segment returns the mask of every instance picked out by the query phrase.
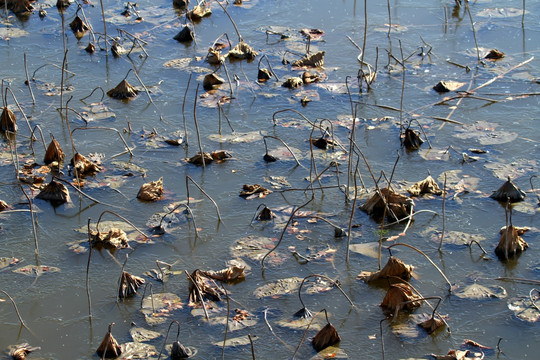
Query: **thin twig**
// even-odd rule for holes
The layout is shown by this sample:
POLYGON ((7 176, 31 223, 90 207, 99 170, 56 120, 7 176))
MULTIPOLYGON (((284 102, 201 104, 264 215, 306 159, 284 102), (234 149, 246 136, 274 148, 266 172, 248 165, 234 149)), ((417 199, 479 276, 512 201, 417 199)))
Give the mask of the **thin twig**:
POLYGON ((189 204, 189 191, 188 180, 189 180, 206 196, 213 204, 216 209, 217 214, 219 222, 223 222, 220 213, 217 203, 192 179, 189 175, 186 175, 186 186, 188 206, 189 204))
POLYGON ((443 196, 442 203, 442 229, 440 237, 440 241, 438 249, 440 253, 441 251, 445 229, 446 222, 445 211, 446 191, 447 176, 445 171, 444 176, 443 192, 442 195, 443 196))

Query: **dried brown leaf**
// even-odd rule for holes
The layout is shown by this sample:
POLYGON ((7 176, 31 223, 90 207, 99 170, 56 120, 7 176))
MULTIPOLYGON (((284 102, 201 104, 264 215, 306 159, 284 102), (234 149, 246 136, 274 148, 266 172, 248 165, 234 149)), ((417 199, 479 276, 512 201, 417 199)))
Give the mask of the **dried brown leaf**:
POLYGON ((44 161, 44 163, 48 165, 49 164, 53 162, 57 162, 59 163, 63 161, 65 156, 65 155, 60 146, 60 145, 57 140, 53 139, 49 145, 45 154, 44 161))
POLYGON ((162 197, 163 193, 163 176, 156 181, 151 181, 153 182, 143 184, 139 190, 138 195, 137 193, 137 198, 144 201, 157 201, 162 197))
POLYGON ((330 323, 326 324, 315 336, 312 341, 312 345, 314 349, 318 352, 328 347, 340 343, 341 339, 337 331, 334 326, 330 323))
POLYGON ((413 291, 408 285, 401 283, 392 284, 386 294, 380 306, 385 308, 393 312, 395 311, 399 311, 403 309, 413 309, 421 305, 422 301, 420 297, 416 294, 413 291))

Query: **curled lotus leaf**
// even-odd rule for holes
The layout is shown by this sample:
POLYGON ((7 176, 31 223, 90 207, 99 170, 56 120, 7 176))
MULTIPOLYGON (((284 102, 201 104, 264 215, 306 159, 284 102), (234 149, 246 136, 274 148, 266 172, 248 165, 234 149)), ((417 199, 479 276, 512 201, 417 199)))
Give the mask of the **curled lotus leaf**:
POLYGON ((315 350, 319 352, 330 346, 338 344, 342 340, 335 328, 331 323, 327 323, 322 329, 318 331, 318 332, 312 340, 312 345, 315 350))
POLYGON ((4 107, 0 116, 0 130, 3 132, 9 131, 10 132, 16 132, 18 127, 17 127, 15 114, 7 106, 5 107, 4 107))
POLYGON ((390 311, 410 310, 419 307, 422 303, 421 298, 416 294, 413 291, 408 285, 401 283, 397 283, 391 285, 386 294, 380 306, 390 311))
POLYGON ((512 182, 509 177, 506 182, 497 190, 492 193, 491 198, 500 201, 505 202, 509 199, 512 202, 518 202, 524 200, 526 194, 521 190, 512 182))
POLYGON ((15 346, 11 346, 7 349, 10 349, 9 354, 10 358, 14 360, 25 360, 28 354, 31 354, 29 353, 42 349, 39 347, 35 347, 31 346, 27 343, 23 343, 15 346))
POLYGON ((121 359, 134 359, 132 360, 154 359, 159 353, 154 345, 148 344, 141 342, 127 342, 129 343, 124 343, 120 345, 121 353, 121 359))
POLYGON ((324 66, 324 60, 325 52, 323 51, 319 51, 319 52, 309 55, 307 55, 301 59, 293 62, 292 65, 294 67, 320 67, 324 66))
POLYGON ((48 201, 54 206, 58 206, 71 201, 70 198, 69 192, 66 186, 63 184, 54 180, 50 180, 52 181, 44 187, 36 197, 37 198, 48 201))
POLYGON ((249 143, 261 141, 264 135, 264 132, 262 133, 258 131, 254 131, 250 132, 241 133, 243 132, 237 132, 230 134, 221 134, 223 135, 216 134, 212 134, 207 137, 211 140, 222 143, 226 142, 234 144, 243 143, 249 143))
POLYGON ((239 281, 245 279, 244 267, 233 266, 217 271, 211 271, 213 270, 205 271, 201 271, 205 276, 218 281, 225 282, 234 282, 239 281))
POLYGON ((495 252, 500 260, 506 260, 514 257, 524 251, 528 248, 528 244, 522 238, 519 234, 518 228, 511 225, 501 231, 500 241, 495 250, 495 252))
POLYGON ((253 49, 253 48, 243 41, 240 41, 234 48, 229 51, 228 56, 229 58, 253 60, 258 54, 258 52, 253 49))
POLYGON ((386 212, 386 217, 391 221, 396 221, 404 218, 412 214, 413 212, 414 201, 410 198, 404 195, 400 194, 389 188, 384 188, 379 191, 374 193, 360 208, 371 216, 376 219, 381 219, 385 211, 385 201, 388 205, 388 209, 386 212))
POLYGON ((44 163, 48 165, 54 162, 61 163, 64 159, 65 155, 59 144, 57 140, 53 139, 52 139, 46 151, 44 158, 44 163))

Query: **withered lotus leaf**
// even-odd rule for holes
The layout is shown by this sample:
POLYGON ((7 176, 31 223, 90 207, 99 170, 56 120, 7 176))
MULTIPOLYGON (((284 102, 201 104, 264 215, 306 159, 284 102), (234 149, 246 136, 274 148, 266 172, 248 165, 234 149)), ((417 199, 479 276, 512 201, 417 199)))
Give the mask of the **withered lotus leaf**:
POLYGON ((113 43, 111 47, 111 51, 112 55, 116 58, 121 56, 122 54, 126 52, 125 50, 121 45, 121 44, 116 41, 113 41, 113 43))
POLYGON ((158 179, 158 180, 143 184, 139 190, 138 195, 137 193, 137 198, 144 201, 156 201, 162 198, 163 192, 163 177, 158 179))
POLYGON ((225 80, 214 73, 212 73, 206 75, 203 80, 203 88, 208 91, 213 89, 217 87, 225 82, 225 80))
POLYGON ((420 138, 419 132, 413 130, 410 128, 406 128, 403 143, 405 147, 409 150, 418 150, 424 141, 420 138))
POLYGON ((67 187, 63 184, 54 180, 50 180, 52 181, 44 187, 36 197, 37 198, 48 201, 54 206, 58 206, 70 201, 70 196, 67 187))
POLYGON ((263 160, 266 162, 275 162, 280 159, 278 159, 278 158, 272 155, 266 153, 263 157, 263 160))
POLYGON ((303 85, 303 81, 302 78, 298 77, 289 77, 282 85, 282 86, 288 88, 295 89, 302 86, 303 85))
POLYGON ((143 278, 132 275, 125 271, 123 271, 121 277, 120 281, 119 298, 124 298, 134 296, 137 292, 138 288, 146 282, 143 278))
POLYGON ((418 326, 423 327, 421 328, 425 329, 428 334, 431 334, 438 329, 443 326, 444 326, 444 323, 442 319, 431 317, 431 318, 425 321, 418 324, 418 326))
POLYGON ((77 15, 74 19, 70 24, 70 27, 74 34, 77 39, 81 39, 89 28, 88 27, 81 18, 77 15))
POLYGON ((499 243, 494 251, 501 260, 506 260, 515 256, 519 254, 528 248, 528 244, 519 236, 517 228, 512 225, 511 224, 508 228, 501 232, 501 235, 499 243))
POLYGON ((524 200, 526 194, 521 190, 513 183, 508 176, 508 179, 498 190, 493 192, 490 196, 491 198, 496 200, 506 202, 509 198, 511 202, 518 202, 524 200))
POLYGON ((320 81, 321 80, 319 75, 311 73, 312 72, 305 71, 302 75, 302 79, 304 84, 308 84, 320 81))
POLYGON ((70 6, 71 4, 71 0, 57 0, 56 7, 61 10, 66 8, 70 6))
POLYGON ((264 206, 262 210, 258 213, 257 218, 260 221, 268 221, 273 219, 276 217, 272 210, 265 206, 264 206))
POLYGON ((378 220, 381 220, 383 216, 385 207, 385 200, 388 206, 386 213, 387 218, 392 221, 396 221, 404 218, 410 215, 415 202, 410 198, 404 195, 398 193, 391 189, 384 188, 377 192, 363 204, 360 208, 374 218, 378 220))
POLYGON ((243 185, 243 191, 241 191, 240 196, 249 199, 253 198, 253 196, 263 198, 264 197, 272 192, 271 190, 265 188, 258 184, 251 185, 247 184, 243 185), (259 194, 256 196, 253 195, 259 194))
POLYGON ((219 50, 211 48, 209 48, 208 53, 206 57, 206 60, 209 64, 214 65, 218 65, 224 61, 224 57, 219 50))
POLYGON ((89 43, 85 49, 85 51, 91 54, 95 52, 95 45, 93 43, 89 43))
POLYGON ((173 4, 174 6, 179 8, 183 8, 189 5, 189 0, 173 0, 173 4))
POLYGON ((120 249, 129 247, 127 235, 122 229, 112 227, 107 233, 92 231, 90 233, 91 240, 92 246, 97 247, 103 247, 113 249, 120 249))
POLYGON ((116 358, 120 356, 122 352, 121 348, 117 341, 113 336, 111 332, 114 323, 110 324, 107 333, 103 339, 96 352, 100 357, 111 358, 116 358))
POLYGON ((293 67, 320 67, 324 66, 324 61, 325 51, 321 51, 316 53, 309 55, 304 56, 302 59, 295 61, 292 64, 293 67))
POLYGON ((217 151, 213 151, 211 154, 212 159, 218 161, 224 160, 230 158, 232 158, 232 155, 228 152, 224 150, 215 150, 217 151))
POLYGON ((413 309, 420 306, 422 302, 421 298, 413 292, 413 290, 406 284, 400 283, 396 283, 391 285, 384 298, 380 306, 385 308, 393 312, 402 310, 403 309, 413 309))
POLYGON ((502 59, 505 55, 505 54, 497 49, 492 49, 486 54, 484 58, 486 59, 495 60, 502 59))
POLYGON ((1 211, 5 210, 9 208, 9 206, 5 201, 1 200, 0 201, 0 211, 1 211))
POLYGON ((34 351, 42 349, 39 347, 31 347, 28 343, 24 343, 19 345, 18 345, 10 351, 9 356, 14 360, 25 360, 28 354, 34 351))
POLYGON ((206 152, 203 152, 203 156, 202 157, 200 152, 199 152, 192 157, 188 159, 185 160, 189 163, 191 163, 197 165, 201 165, 206 164, 210 163, 214 160, 211 154, 206 152))
POLYGON ((454 91, 462 87, 466 83, 454 81, 440 81, 440 82, 436 84, 433 88, 435 91, 440 92, 447 92, 454 91))
POLYGON ((243 41, 240 41, 234 48, 229 51, 228 56, 228 57, 236 59, 242 59, 253 60, 258 54, 258 52, 253 49, 253 48, 243 41))
POLYGON ((179 341, 175 341, 172 345, 170 356, 171 360, 177 360, 186 359, 190 357, 190 352, 189 354, 187 350, 179 341))
POLYGON ((85 156, 79 153, 75 153, 74 157, 72 158, 70 163, 74 170, 78 176, 92 176, 96 174, 102 170, 99 165, 94 163, 86 158, 85 156))
POLYGON ((419 196, 423 194, 430 194, 441 195, 442 191, 434 178, 430 175, 423 180, 416 183, 406 190, 413 196, 419 196))
POLYGON ((192 303, 196 303, 200 301, 197 289, 197 287, 201 294, 204 299, 208 299, 212 301, 221 301, 222 290, 211 280, 205 276, 203 272, 197 269, 191 274, 191 278, 188 279, 189 283, 188 289, 189 293, 189 301, 192 303))
POLYGON ((257 75, 258 82, 265 82, 269 80, 272 76, 271 71, 265 68, 262 68, 258 70, 258 77, 257 75))
POLYGON ((189 25, 183 25, 181 30, 173 37, 173 39, 178 41, 179 42, 189 42, 194 40, 194 33, 192 29, 189 25))
POLYGON ((193 21, 199 20, 212 14, 212 12, 209 6, 205 5, 206 3, 205 4, 197 5, 191 10, 186 14, 187 18, 193 21))
POLYGON ((359 274, 357 278, 366 282, 370 282, 381 279, 385 279, 391 276, 400 278, 406 281, 409 281, 412 275, 414 267, 412 265, 408 265, 398 258, 391 256, 388 260, 387 264, 380 270, 375 272, 364 271, 359 274))
MULTIPOLYGON (((13 1, 8 1, 8 5, 11 5, 10 8, 14 13, 18 15, 25 14, 29 13, 34 9, 29 0, 11 0, 13 1)), ((2 1, 0 4, 4 3, 2 1)))
POLYGON ((223 282, 233 282, 245 279, 244 267, 232 266, 225 269, 218 271, 202 271, 201 273, 207 277, 216 280, 223 282))
POLYGON ((455 350, 451 349, 453 350, 449 350, 448 354, 444 355, 440 355, 432 354, 430 355, 436 360, 481 360, 484 358, 484 354, 480 352, 472 352, 468 350, 455 350))
POLYGON ((314 349, 318 352, 328 347, 340 343, 341 339, 337 331, 334 326, 330 323, 326 324, 315 336, 312 341, 312 345, 314 349))
POLYGON ((6 106, 5 106, 0 116, 0 130, 3 132, 9 131, 10 132, 16 132, 18 127, 17 127, 15 114, 6 106))
POLYGON ((57 162, 59 163, 63 161, 65 156, 57 140, 53 139, 49 145, 45 154, 44 161, 44 163, 48 165, 49 164, 53 162, 57 162))
POLYGON ((138 93, 138 89, 137 91, 126 79, 124 79, 114 88, 108 91, 107 95, 113 98, 122 100, 126 99, 130 99, 136 97, 138 93))
POLYGON ((331 145, 334 143, 331 141, 324 137, 321 137, 317 139, 312 139, 312 144, 316 147, 320 149, 326 150, 327 149, 329 144, 331 145))

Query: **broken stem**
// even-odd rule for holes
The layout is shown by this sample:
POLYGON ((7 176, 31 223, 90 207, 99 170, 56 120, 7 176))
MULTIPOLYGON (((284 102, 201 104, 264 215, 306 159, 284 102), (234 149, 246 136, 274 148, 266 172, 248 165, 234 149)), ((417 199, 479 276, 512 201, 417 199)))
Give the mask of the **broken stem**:
MULTIPOLYGON (((168 328, 164 342, 162 347, 158 356, 158 360, 160 360, 161 356, 166 345, 167 340, 169 335, 170 330, 173 324, 177 324, 177 340, 178 342, 180 331, 180 324, 177 320, 173 320, 170 324, 168 328)), ((171 357, 172 359, 172 356, 171 357)))
POLYGON ((25 192, 23 187, 19 181, 18 184, 21 190, 28 201, 31 215, 32 227, 35 246, 35 256, 38 257, 39 255, 38 239, 37 235, 36 226, 36 221, 34 215, 33 205, 32 201, 29 196, 25 192))
POLYGON ((206 305, 203 298, 201 290, 200 290, 198 285, 189 273, 185 270, 184 271, 189 279, 193 284, 194 286, 200 301, 201 301, 201 305, 205 315, 206 320, 210 320, 209 319, 208 313, 206 309, 206 305))
POLYGON ((186 148, 188 147, 188 134, 186 126, 185 106, 187 94, 189 89, 192 75, 191 71, 190 73, 186 89, 184 94, 182 106, 182 113, 184 129, 185 140, 186 148))

